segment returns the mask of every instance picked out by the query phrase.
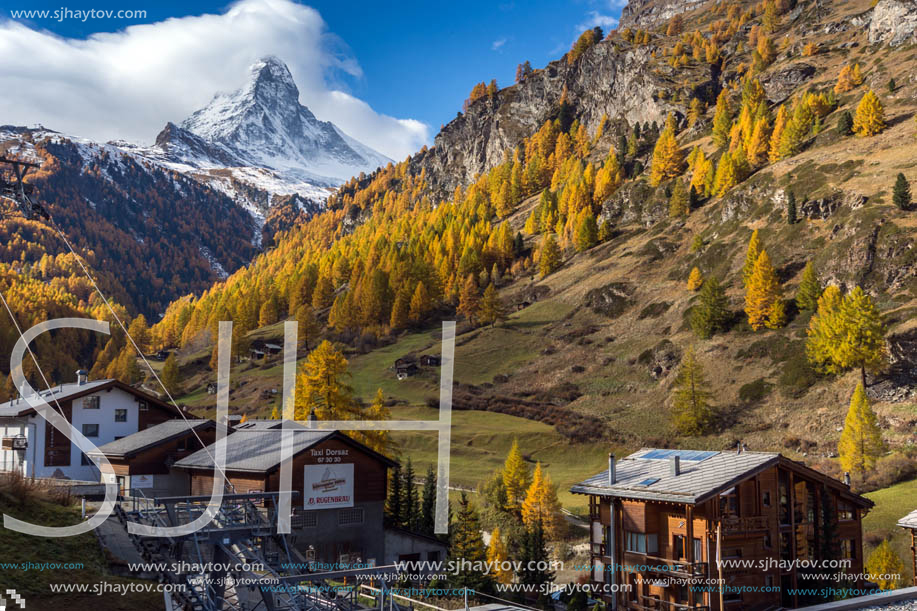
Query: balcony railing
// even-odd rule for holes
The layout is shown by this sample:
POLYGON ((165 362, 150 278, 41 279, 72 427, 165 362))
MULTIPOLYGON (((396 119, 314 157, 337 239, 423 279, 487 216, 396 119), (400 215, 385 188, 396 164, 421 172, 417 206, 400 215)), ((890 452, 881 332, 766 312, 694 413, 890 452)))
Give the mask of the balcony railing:
POLYGON ((744 517, 730 516, 723 519, 723 529, 727 534, 731 534, 749 532, 764 531, 768 530, 768 521, 766 516, 756 516, 744 517))
POLYGON ((668 601, 652 596, 642 596, 636 601, 628 601, 626 607, 631 608, 648 611, 709 611, 710 607, 702 605, 696 605, 692 606, 688 604, 668 601))
POLYGON ((630 552, 626 552, 624 565, 642 565, 646 567, 648 571, 662 575, 672 575, 692 577, 698 577, 706 575, 707 571, 707 564, 703 562, 698 562, 690 563, 686 561, 640 554, 630 552))

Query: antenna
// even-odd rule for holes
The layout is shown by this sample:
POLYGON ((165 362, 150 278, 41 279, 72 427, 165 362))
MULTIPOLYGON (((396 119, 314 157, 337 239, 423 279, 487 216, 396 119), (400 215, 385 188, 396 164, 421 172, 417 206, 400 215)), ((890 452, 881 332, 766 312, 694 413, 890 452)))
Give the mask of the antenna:
POLYGON ((46 220, 50 220, 50 215, 40 205, 33 203, 29 197, 33 191, 34 186, 22 181, 30 169, 40 168, 39 164, 4 157, 0 157, 0 163, 9 166, 0 176, 0 197, 10 200, 15 203, 25 218, 31 219, 36 213, 46 220))

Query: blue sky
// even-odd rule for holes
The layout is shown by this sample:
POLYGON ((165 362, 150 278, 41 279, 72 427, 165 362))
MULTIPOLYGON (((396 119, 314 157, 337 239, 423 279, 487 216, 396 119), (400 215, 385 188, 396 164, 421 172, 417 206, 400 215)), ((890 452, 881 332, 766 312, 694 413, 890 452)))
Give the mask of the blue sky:
MULTIPOLYGON (((352 93, 385 114, 417 118, 438 131, 439 125, 453 118, 474 82, 496 78, 501 85, 511 84, 517 63, 528 60, 538 68, 565 52, 582 26, 605 22, 620 15, 620 3, 577 0, 562 2, 547 0, 521 2, 509 0, 462 2, 355 2, 320 0, 304 3, 317 9, 332 31, 347 45, 364 72, 362 78, 344 79, 352 93)), ((54 2, 20 2, 4 0, 0 4, 6 17, 11 9, 142 9, 148 12, 147 20, 34 20, 33 25, 66 37, 84 38, 98 31, 111 32, 139 22, 156 22, 172 17, 224 12, 227 2, 177 2, 173 0, 138 3, 127 3, 96 0, 58 0, 54 2)))

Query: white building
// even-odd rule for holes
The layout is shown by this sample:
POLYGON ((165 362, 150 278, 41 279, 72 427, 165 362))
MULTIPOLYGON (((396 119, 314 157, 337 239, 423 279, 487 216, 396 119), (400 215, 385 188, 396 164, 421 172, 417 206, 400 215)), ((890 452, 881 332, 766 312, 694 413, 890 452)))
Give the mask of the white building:
MULTIPOLYGON (((56 411, 59 405, 68 421, 98 447, 178 416, 173 407, 152 396, 114 379, 89 381, 86 372, 78 371, 76 383, 63 384, 41 393, 42 398, 56 411)), ((39 416, 26 400, 17 398, 0 405, 0 471, 20 471, 24 476, 66 478, 84 481, 99 481, 100 473, 93 463, 64 435, 39 416)))

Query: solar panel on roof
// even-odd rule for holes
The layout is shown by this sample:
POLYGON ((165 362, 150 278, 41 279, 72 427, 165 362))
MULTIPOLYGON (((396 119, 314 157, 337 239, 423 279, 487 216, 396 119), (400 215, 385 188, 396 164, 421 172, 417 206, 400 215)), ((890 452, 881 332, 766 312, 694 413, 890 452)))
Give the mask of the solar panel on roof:
POLYGON ((685 450, 668 449, 652 449, 639 458, 658 460, 663 460, 668 459, 674 456, 678 456, 683 461, 700 462, 717 454, 719 452, 713 451, 685 450))
POLYGON ((639 486, 649 486, 659 481, 659 478, 649 478, 642 481, 637 484, 639 486))

